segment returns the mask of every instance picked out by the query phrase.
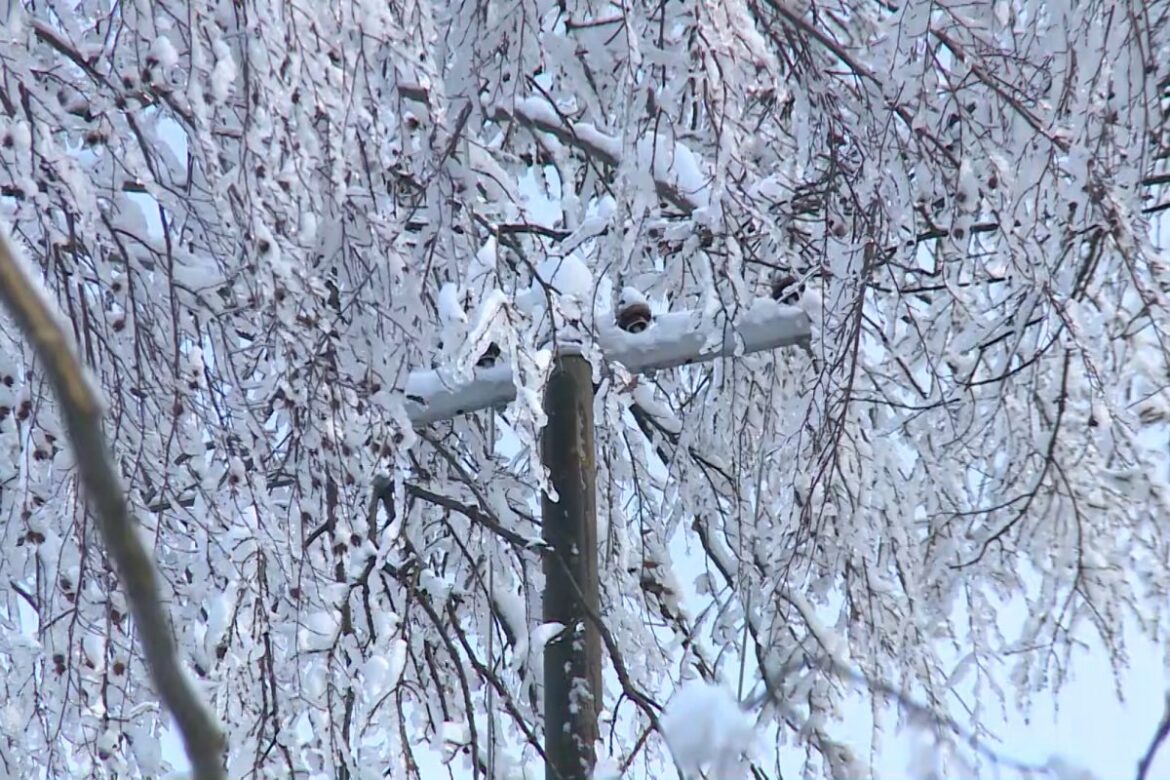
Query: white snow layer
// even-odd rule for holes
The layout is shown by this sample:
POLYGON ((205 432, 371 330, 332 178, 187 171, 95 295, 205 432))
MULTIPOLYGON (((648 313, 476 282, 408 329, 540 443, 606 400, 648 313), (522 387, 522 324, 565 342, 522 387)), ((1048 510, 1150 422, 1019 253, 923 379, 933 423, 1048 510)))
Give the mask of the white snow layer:
POLYGON ((698 778, 703 770, 707 770, 710 780, 731 780, 742 776, 741 758, 751 749, 754 737, 754 724, 752 718, 740 706, 731 693, 721 686, 702 680, 692 680, 683 684, 667 705, 660 720, 660 729, 682 773, 689 778, 698 778))
POLYGON ((466 323, 468 318, 459 301, 459 291, 457 285, 447 282, 441 286, 438 297, 438 312, 440 320, 444 325, 454 323, 466 323))
POLYGON ((587 266, 574 253, 563 257, 551 257, 539 264, 537 272, 542 281, 564 296, 576 297, 580 301, 585 301, 591 296, 593 288, 593 277, 587 266))
MULTIPOLYGON (((612 322, 598 324, 597 343, 607 360, 621 363, 632 373, 641 373, 711 359, 717 356, 768 350, 800 343, 810 337, 809 317, 798 307, 783 305, 769 299, 759 299, 739 317, 735 328, 729 329, 724 322, 706 316, 700 311, 682 311, 659 314, 647 330, 637 334, 623 332, 612 322), (713 339, 724 342, 712 350, 707 343, 713 339)), ((510 403, 516 395, 511 365, 501 362, 490 368, 475 369, 473 381, 454 382, 431 370, 412 371, 404 389, 408 398, 407 413, 414 425, 423 425, 458 414, 510 403)), ((538 284, 516 295, 516 304, 521 309, 536 313, 543 308, 546 296, 538 284)), ((559 280, 558 266, 552 266, 548 272, 559 280)), ((545 262, 551 264, 560 260, 551 259, 545 262)))
POLYGON ((663 134, 659 133, 651 137, 642 138, 637 147, 640 167, 650 169, 655 182, 676 190, 693 209, 704 208, 710 204, 711 193, 708 184, 708 178, 697 155, 683 143, 677 142, 663 134))
POLYGON ((629 286, 624 286, 620 294, 618 304, 618 309, 623 309, 638 304, 648 305, 648 302, 644 294, 636 288, 629 286))

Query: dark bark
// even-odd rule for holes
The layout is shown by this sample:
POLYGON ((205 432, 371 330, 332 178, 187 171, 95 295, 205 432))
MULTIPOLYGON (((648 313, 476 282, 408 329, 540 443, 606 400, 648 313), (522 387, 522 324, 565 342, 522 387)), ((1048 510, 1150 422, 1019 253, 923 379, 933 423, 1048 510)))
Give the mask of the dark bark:
POLYGON ((560 639, 550 642, 544 651, 546 770, 546 780, 587 780, 595 763, 595 743, 598 737, 597 713, 601 705, 601 643, 598 628, 586 615, 599 613, 595 480, 596 468, 593 429, 593 390, 590 364, 578 355, 560 356, 546 388, 545 406, 548 422, 542 437, 542 457, 559 500, 555 502, 543 495, 543 539, 552 549, 545 559, 544 620, 567 626, 560 639))

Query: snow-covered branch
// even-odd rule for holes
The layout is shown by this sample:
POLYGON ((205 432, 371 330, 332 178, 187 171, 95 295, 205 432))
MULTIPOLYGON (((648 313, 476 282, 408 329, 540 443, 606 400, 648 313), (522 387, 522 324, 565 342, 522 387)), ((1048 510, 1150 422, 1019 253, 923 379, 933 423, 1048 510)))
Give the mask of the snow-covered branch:
MULTIPOLYGON (((758 299, 733 325, 705 322, 701 311, 682 311, 659 315, 646 330, 639 333, 625 332, 612 323, 599 328, 595 338, 607 361, 621 364, 635 374, 711 360, 720 357, 775 349, 808 341, 811 323, 802 309, 777 303, 769 299, 758 299)), ((462 414, 507 404, 516 397, 511 364, 501 363, 490 367, 478 369, 472 381, 459 383, 445 381, 440 371, 430 370, 412 372, 406 386, 408 416, 415 425, 421 426, 462 414)))
POLYGON ((72 348, 61 322, 18 259, 6 232, 0 229, 0 298, 40 357, 46 373, 58 397, 76 455, 76 461, 88 499, 127 596, 138 631, 138 635, 159 695, 176 720, 197 780, 219 780, 224 777, 222 763, 223 739, 221 730, 179 662, 170 622, 159 598, 157 578, 151 555, 140 539, 107 448, 101 425, 102 405, 72 348))
POLYGON ((1169 208, 1170 125, 1163 110, 1170 29, 1151 14, 1117 14, 1103 35, 1098 4, 1063 3, 1047 16, 1007 2, 939 15, 928 1, 817 3, 817 14, 782 1, 578 4, 555 14, 528 0, 501 14, 391 0, 249 22, 207 2, 183 3, 162 22, 131 3, 74 3, 72 15, 27 2, 19 23, 0 28, 0 207, 67 335, 104 400, 102 458, 77 458, 44 365, 16 326, 0 330, 0 512, 11 541, 0 561, 0 599, 24 605, 0 630, 0 661, 12 683, 0 732, 10 776, 164 777, 178 767, 156 741, 167 720, 138 643, 171 636, 226 735, 228 776, 337 776, 375 765, 398 777, 429 776, 438 742, 452 774, 540 775, 543 523, 529 507, 548 477, 536 437, 552 350, 581 349, 625 398, 603 393, 594 408, 600 601, 594 606, 625 697, 645 693, 639 707, 614 707, 605 750, 624 774, 669 775, 649 714, 693 665, 705 680, 800 663, 776 697, 799 706, 761 708, 758 730, 783 742, 779 763, 821 778, 849 771, 845 698, 857 695, 883 720, 898 698, 802 659, 830 655, 924 703, 906 716, 929 725, 942 774, 975 755, 946 719, 990 739, 995 717, 1073 677, 1068 648, 1099 640, 1117 674, 1129 676, 1131 627, 1159 647, 1170 601, 1126 572, 1167 576, 1161 432, 1169 416, 1170 273, 1156 252, 1169 208), (121 481, 103 486, 143 520, 171 633, 133 616, 72 483, 104 461, 121 481), (506 408, 511 426, 426 424, 457 413, 506 408), (690 362, 796 344, 808 338, 817 359, 793 351, 678 369, 690 362), (369 515, 368 476, 384 473, 396 486, 369 515), (650 301, 698 309, 654 316, 650 301), (968 713, 951 693, 993 704, 968 713), (420 435, 394 437, 391 419, 420 435))
MULTIPOLYGON (((710 196, 707 181, 698 157, 689 147, 661 133, 654 133, 637 141, 635 148, 641 163, 651 170, 656 189, 660 197, 687 213, 708 206, 710 196)), ((619 167, 623 161, 623 143, 621 138, 601 131, 592 123, 569 120, 544 98, 533 97, 518 100, 511 106, 498 102, 491 106, 489 116, 497 121, 512 120, 526 127, 553 135, 561 142, 580 150, 592 158, 612 167, 619 167)))

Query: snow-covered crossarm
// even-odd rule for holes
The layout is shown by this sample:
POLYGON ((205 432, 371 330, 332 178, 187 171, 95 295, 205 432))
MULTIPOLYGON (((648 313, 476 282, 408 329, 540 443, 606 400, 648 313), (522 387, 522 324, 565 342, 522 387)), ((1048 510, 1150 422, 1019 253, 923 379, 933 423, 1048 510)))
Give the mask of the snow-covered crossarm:
POLYGON ((602 328, 598 336, 598 342, 607 360, 623 364, 632 374, 670 368, 732 355, 766 351, 807 341, 810 336, 810 322, 804 311, 796 306, 779 304, 769 298, 761 298, 740 315, 734 327, 727 323, 709 323, 704 326, 702 313, 695 311, 673 312, 656 316, 650 327, 640 333, 628 333, 614 326, 602 328))
MULTIPOLYGON (((739 317, 735 327, 711 322, 704 326, 702 312, 686 311, 658 315, 649 328, 640 333, 628 333, 611 324, 598 330, 597 343, 608 362, 620 363, 634 374, 700 362, 724 356, 770 350, 807 342, 810 336, 810 321, 802 309, 765 299, 759 299, 739 317)), ((491 367, 477 369, 473 380, 463 383, 448 383, 434 370, 411 372, 406 388, 408 417, 415 426, 422 426, 462 414, 505 405, 514 399, 515 393, 511 366, 505 362, 491 367)))
POLYGON ((484 409, 505 405, 515 398, 512 370, 510 363, 503 362, 490 367, 476 369, 474 380, 463 383, 449 383, 437 371, 429 370, 411 372, 406 387, 407 413, 414 426, 423 426, 441 420, 484 409))

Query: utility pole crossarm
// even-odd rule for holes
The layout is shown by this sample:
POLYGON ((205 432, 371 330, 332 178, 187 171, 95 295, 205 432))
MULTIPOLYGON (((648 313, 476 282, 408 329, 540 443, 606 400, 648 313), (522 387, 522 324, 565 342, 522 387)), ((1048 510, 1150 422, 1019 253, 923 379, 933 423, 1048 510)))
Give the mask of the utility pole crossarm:
MULTIPOLYGON (((557 499, 542 494, 542 539, 546 549, 543 621, 566 626, 566 637, 544 649, 544 730, 546 763, 545 780, 586 780, 594 774, 595 746, 599 738, 598 714, 604 707, 603 665, 601 631, 589 616, 601 614, 598 562, 596 460, 593 413, 594 393, 591 367, 575 348, 558 349, 543 397, 548 422, 541 432, 541 456, 557 499)), ((733 319, 717 311, 688 310, 652 316, 643 296, 623 290, 615 317, 596 324, 593 337, 606 364, 620 363, 634 375, 715 359, 809 343, 812 323, 803 309, 768 298, 757 299, 733 319)), ((516 394, 512 365, 502 362, 476 369, 470 381, 452 383, 439 371, 414 371, 408 376, 406 410, 412 424, 419 426, 511 402, 516 394)))
MULTIPOLYGON (((612 323, 598 328, 597 342, 607 362, 620 363, 635 374, 706 361, 719 357, 770 350, 807 342, 811 333, 809 317, 799 307, 777 303, 769 298, 760 298, 741 314, 733 327, 728 324, 714 324, 699 311, 691 310, 658 315, 647 329, 639 333, 625 332, 612 323)), ((507 362, 475 370, 474 380, 462 383, 446 383, 438 371, 412 371, 406 386, 408 416, 414 425, 420 426, 474 411, 506 405, 515 398, 512 368, 507 362)))

